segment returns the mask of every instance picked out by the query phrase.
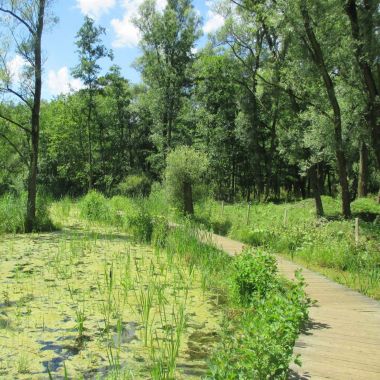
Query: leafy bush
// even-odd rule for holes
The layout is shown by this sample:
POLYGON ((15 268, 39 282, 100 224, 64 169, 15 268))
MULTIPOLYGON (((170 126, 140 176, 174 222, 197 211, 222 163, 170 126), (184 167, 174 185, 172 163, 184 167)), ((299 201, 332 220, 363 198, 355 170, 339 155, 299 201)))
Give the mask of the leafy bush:
POLYGON ((149 195, 151 188, 151 182, 145 174, 133 174, 135 175, 130 175, 126 177, 124 181, 119 184, 117 188, 117 194, 129 197, 138 197, 142 196, 144 197, 149 195))
POLYGON ((81 216, 91 221, 96 221, 100 222, 109 220, 109 215, 110 211, 107 202, 106 198, 100 193, 96 191, 91 191, 80 201, 79 205, 81 212, 81 216))
POLYGON ((254 251, 251 249, 246 249, 243 253, 236 258, 234 264, 234 271, 233 280, 239 302, 244 305, 249 305, 255 299, 260 298, 264 298, 269 291, 271 291, 276 284, 276 277, 277 269, 276 260, 274 256, 263 251, 254 251))
POLYGON ((230 230, 232 225, 231 221, 224 217, 219 216, 221 217, 213 218, 212 218, 210 222, 213 232, 220 235, 224 235, 224 236, 228 234, 230 230))
POLYGON ((153 230, 153 219, 149 212, 143 207, 139 207, 137 211, 133 214, 127 216, 127 226, 129 230, 135 239, 139 242, 143 243, 147 243, 151 242, 153 230))
MULTIPOLYGON (((273 277, 268 279, 266 295, 264 303, 259 292, 253 294, 256 306, 255 310, 245 309, 242 314, 235 317, 227 323, 220 347, 215 352, 211 360, 208 379, 212 380, 265 379, 288 379, 288 367, 292 361, 298 362, 298 358, 293 356, 293 348, 302 324, 307 318, 310 303, 304 292, 304 281, 298 272, 296 282, 289 284, 282 284, 273 277)), ((267 266, 264 258, 263 268, 267 266)))

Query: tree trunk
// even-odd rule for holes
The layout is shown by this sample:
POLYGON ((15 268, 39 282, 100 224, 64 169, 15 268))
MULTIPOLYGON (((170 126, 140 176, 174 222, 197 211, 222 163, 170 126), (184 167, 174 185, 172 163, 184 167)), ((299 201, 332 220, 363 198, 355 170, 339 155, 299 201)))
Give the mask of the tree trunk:
POLYGON ((366 122, 370 130, 372 137, 372 142, 377 160, 378 167, 380 168, 380 124, 377 119, 380 117, 380 107, 378 99, 379 91, 376 84, 375 77, 370 66, 366 52, 362 49, 368 44, 366 42, 376 33, 373 24, 373 17, 375 13, 375 6, 371 5, 369 1, 364 1, 364 7, 362 7, 364 13, 365 27, 367 30, 367 41, 360 28, 359 20, 357 10, 356 0, 348 0, 345 6, 345 10, 350 20, 352 37, 355 41, 355 56, 360 70, 367 95, 366 104, 367 102, 366 118, 366 122))
POLYGON ((306 33, 310 46, 308 46, 313 60, 319 69, 327 92, 328 97, 334 116, 333 120, 334 130, 334 136, 335 150, 338 168, 339 181, 340 183, 342 194, 342 213, 345 218, 351 218, 350 197, 347 175, 347 165, 343 145, 341 111, 336 95, 334 85, 327 69, 321 47, 316 37, 312 26, 312 22, 306 4, 306 0, 301 0, 301 12, 303 19, 306 33))
POLYGON ((313 195, 315 200, 316 211, 316 215, 320 217, 324 215, 323 205, 322 203, 320 187, 320 183, 318 174, 317 165, 313 165, 310 169, 310 179, 313 191, 313 195))
POLYGON ((332 197, 333 195, 332 191, 332 187, 331 176, 330 169, 328 169, 327 176, 328 189, 329 195, 330 196, 332 197))
POLYGON ((184 181, 183 184, 183 188, 184 194, 183 192, 184 200, 184 214, 187 215, 193 215, 194 213, 193 200, 192 190, 192 186, 190 182, 186 181, 184 181))
POLYGON ((27 214, 26 212, 25 229, 26 232, 32 232, 35 227, 36 221, 36 208, 37 186, 38 155, 39 145, 40 119, 41 92, 42 88, 42 68, 41 45, 44 20, 45 0, 39 0, 39 6, 37 26, 34 36, 34 66, 34 92, 31 122, 31 141, 32 145, 31 150, 28 183, 27 214))
POLYGON ((90 90, 89 99, 89 104, 87 120, 87 126, 88 148, 88 163, 89 167, 88 172, 88 191, 91 191, 93 187, 93 166, 92 145, 92 138, 91 129, 92 109, 92 105, 93 107, 92 100, 92 90, 90 87, 89 92, 90 90))
POLYGON ((368 172, 368 150, 367 146, 363 141, 360 146, 360 154, 359 165, 358 186, 358 198, 367 196, 367 192, 368 172))

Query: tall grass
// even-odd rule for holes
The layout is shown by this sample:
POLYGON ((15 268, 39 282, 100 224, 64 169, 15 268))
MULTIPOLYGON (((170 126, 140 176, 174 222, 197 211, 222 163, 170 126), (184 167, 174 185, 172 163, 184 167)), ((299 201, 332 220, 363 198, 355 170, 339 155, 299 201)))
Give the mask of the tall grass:
MULTIPOLYGON (((7 194, 1 197, 0 198, 0 233, 21 233, 25 232, 26 203, 27 197, 25 192, 20 195, 15 195, 7 194)), ((36 222, 34 228, 35 232, 42 231, 51 231, 55 229, 55 227, 50 219, 49 213, 49 209, 51 201, 46 195, 38 194, 36 208, 36 222)))
POLYGON ((220 203, 210 200, 197 206, 196 212, 198 218, 206 227, 256 247, 262 247, 275 253, 279 253, 321 272, 335 280, 370 296, 380 299, 380 225, 376 220, 376 215, 380 215, 380 206, 371 198, 359 199, 352 203, 353 215, 360 218, 360 226, 359 243, 355 242, 354 225, 354 220, 345 220, 340 217, 340 202, 330 197, 322 197, 326 214, 326 218, 316 218, 313 200, 307 200, 286 204, 277 205, 273 204, 255 204, 251 206, 249 216, 247 204, 224 205, 223 209, 220 203), (220 225, 225 226, 225 231, 221 230, 220 225))

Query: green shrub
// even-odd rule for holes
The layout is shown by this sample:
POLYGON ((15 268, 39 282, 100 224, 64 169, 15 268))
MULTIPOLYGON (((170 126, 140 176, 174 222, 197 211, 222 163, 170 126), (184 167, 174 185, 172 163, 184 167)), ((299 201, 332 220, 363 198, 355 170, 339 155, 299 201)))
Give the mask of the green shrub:
POLYGON ((234 264, 234 275, 233 282, 239 302, 244 305, 248 305, 256 298, 265 297, 268 292, 273 289, 277 281, 275 281, 277 270, 276 260, 274 256, 263 251, 254 251, 251 249, 246 249, 243 253, 236 258, 234 264))
POLYGON ((144 197, 148 196, 151 190, 151 182, 148 177, 144 174, 133 174, 135 175, 130 175, 125 178, 123 182, 120 183, 117 187, 117 194, 129 197, 140 197, 140 196, 144 197))
POLYGON ((360 198, 355 200, 355 201, 351 203, 352 210, 353 212, 357 212, 359 213, 364 212, 376 214, 380 214, 380 205, 375 199, 371 198, 360 198))
POLYGON ((211 226, 212 229, 214 233, 225 236, 229 233, 230 230, 232 225, 231 221, 226 218, 227 217, 223 217, 219 216, 221 217, 212 218, 210 222, 211 226))
POLYGON ((101 222, 109 220, 109 215, 110 211, 107 202, 106 198, 100 193, 93 190, 88 193, 85 197, 83 197, 79 204, 80 209, 82 217, 86 218, 87 220, 101 222))
POLYGON ((302 324, 307 319, 310 300, 305 296, 303 277, 296 273, 297 281, 290 284, 277 281, 275 277, 269 278, 266 287, 271 290, 266 293, 265 303, 258 292, 254 294, 256 307, 253 312, 249 309, 245 309, 243 313, 234 318, 226 325, 221 344, 215 351, 211 359, 208 380, 268 379, 280 379, 284 380, 288 378, 288 370, 290 363, 294 361, 299 364, 297 358, 293 356, 293 348, 302 324))
POLYGON ((139 206, 138 211, 133 214, 127 216, 127 226, 129 230, 135 239, 139 242, 143 243, 147 243, 151 242, 153 230, 153 219, 149 212, 145 209, 139 206))

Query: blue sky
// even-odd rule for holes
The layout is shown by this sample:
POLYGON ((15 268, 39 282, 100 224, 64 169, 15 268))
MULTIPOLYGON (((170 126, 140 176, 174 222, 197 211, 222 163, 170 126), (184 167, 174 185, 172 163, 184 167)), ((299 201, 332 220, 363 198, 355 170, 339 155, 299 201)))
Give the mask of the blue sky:
MULTIPOLYGON (((78 61, 75 43, 75 36, 83 22, 84 15, 88 15, 95 19, 97 23, 106 28, 107 33, 104 39, 104 43, 108 48, 112 48, 115 56, 113 63, 119 65, 122 69, 123 75, 131 81, 135 83, 139 81, 139 74, 130 66, 139 55, 138 42, 139 36, 130 19, 134 17, 142 0, 56 0, 51 12, 59 18, 59 23, 45 31, 43 43, 46 60, 44 68, 44 80, 43 97, 47 99, 62 93, 66 93, 73 89, 81 87, 79 81, 74 79, 70 76, 70 69, 76 65, 78 61)), ((194 7, 199 11, 203 21, 204 36, 198 42, 198 46, 203 45, 207 34, 216 31, 223 23, 223 18, 212 11, 212 2, 205 0, 193 0, 194 7)), ((166 0, 157 0, 157 6, 160 10, 165 6, 166 0)), ((111 64, 109 61, 103 61, 105 72, 111 64)))

